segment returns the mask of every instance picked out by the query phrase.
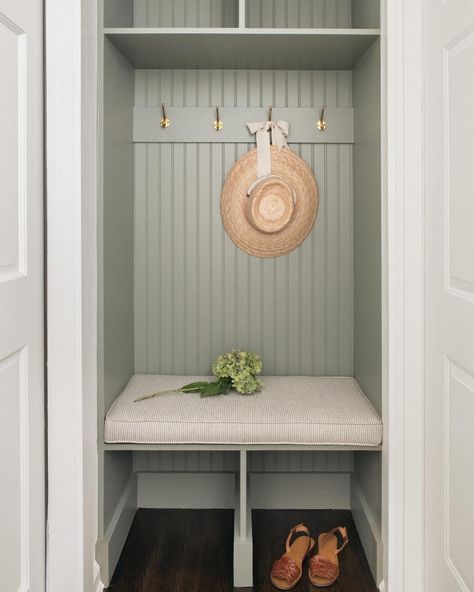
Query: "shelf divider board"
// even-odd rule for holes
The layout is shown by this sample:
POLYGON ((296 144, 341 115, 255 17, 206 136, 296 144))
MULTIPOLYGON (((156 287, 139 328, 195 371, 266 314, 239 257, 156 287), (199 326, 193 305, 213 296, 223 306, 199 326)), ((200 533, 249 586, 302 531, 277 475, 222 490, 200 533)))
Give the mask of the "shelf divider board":
POLYGON ((246 450, 240 450, 239 457, 239 472, 236 477, 236 494, 234 536, 234 587, 251 587, 253 584, 253 552, 251 510, 249 501, 250 497, 250 493, 248 471, 248 459, 246 450))
MULTIPOLYGON (((251 134, 247 127, 248 122, 267 121, 267 108, 254 108, 220 107, 220 120, 225 124, 222 130, 216 131, 213 126, 216 115, 215 107, 166 107, 166 115, 170 122, 170 127, 162 128, 160 124, 162 112, 160 107, 133 107, 133 143, 167 143, 171 142, 206 143, 255 143, 255 135, 251 134)), ((274 122, 285 121, 289 123, 288 143, 341 144, 350 144, 354 143, 353 108, 326 108, 325 117, 328 127, 323 133, 317 129, 316 124, 320 116, 321 107, 313 108, 286 108, 274 107, 272 117, 274 122)))
POLYGON ((238 6, 239 14, 238 12, 239 17, 238 20, 240 29, 244 29, 246 26, 246 0, 239 0, 239 8, 238 6))
POLYGON ((381 34, 378 29, 253 29, 246 28, 210 29, 201 28, 175 29, 137 28, 113 29, 107 28, 104 32, 129 62, 137 69, 195 69, 324 70, 351 70, 372 43, 381 34))
POLYGON ((240 524, 239 528, 240 538, 244 540, 247 538, 247 452, 242 450, 240 452, 240 467, 239 480, 240 510, 241 508, 240 517, 240 524))

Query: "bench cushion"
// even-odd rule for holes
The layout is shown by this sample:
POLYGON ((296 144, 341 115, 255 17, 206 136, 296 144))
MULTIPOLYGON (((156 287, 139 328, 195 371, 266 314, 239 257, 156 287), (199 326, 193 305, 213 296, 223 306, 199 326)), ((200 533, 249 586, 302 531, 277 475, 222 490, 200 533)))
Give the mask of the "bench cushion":
POLYGON ((151 392, 179 387, 190 382, 210 379, 200 376, 137 375, 133 376, 124 390, 111 407, 105 419, 105 443, 169 444, 230 444, 335 445, 378 446, 382 440, 382 422, 354 379, 349 377, 263 377, 265 385, 262 391, 253 395, 243 396, 233 392, 223 396, 202 398, 197 394, 172 393, 135 403, 134 398, 151 392))

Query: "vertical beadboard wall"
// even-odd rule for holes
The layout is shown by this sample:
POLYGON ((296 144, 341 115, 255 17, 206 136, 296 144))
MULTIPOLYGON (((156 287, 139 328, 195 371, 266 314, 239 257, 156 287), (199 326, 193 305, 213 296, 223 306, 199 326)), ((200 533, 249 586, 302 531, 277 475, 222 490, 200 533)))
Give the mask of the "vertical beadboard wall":
MULTIPOLYGON (((247 0, 246 9, 246 22, 248 27, 299 28, 350 28, 352 17, 352 0, 247 0)), ((238 0, 169 0, 134 0, 134 27, 238 27, 238 0)))
MULTIPOLYGON (((353 452, 295 451, 256 451, 249 454, 249 472, 268 473, 314 473, 318 472, 351 473, 354 468, 354 456, 353 452)), ((135 471, 190 472, 235 472, 239 470, 239 460, 237 452, 207 451, 191 452, 134 452, 133 467, 135 471)))
MULTIPOLYGON (((136 144, 135 149, 135 355, 136 373, 207 374, 213 359, 222 352, 238 347, 259 352, 263 357, 264 373, 278 375, 353 375, 352 145, 292 145, 293 149, 307 161, 317 176, 320 192, 320 207, 314 230, 299 248, 284 257, 263 260, 246 255, 229 240, 222 226, 219 206, 221 189, 227 173, 237 158, 252 148, 252 144, 136 144)), ((351 72, 265 71, 138 71, 135 75, 135 104, 140 106, 166 104, 172 106, 261 106, 264 119, 267 105, 284 106, 351 106, 351 72)))
POLYGON ((247 13, 246 17, 247 27, 282 28, 350 28, 352 19, 352 0, 247 0, 246 9, 247 13))
POLYGON ((238 0, 134 0, 134 27, 238 27, 238 0))

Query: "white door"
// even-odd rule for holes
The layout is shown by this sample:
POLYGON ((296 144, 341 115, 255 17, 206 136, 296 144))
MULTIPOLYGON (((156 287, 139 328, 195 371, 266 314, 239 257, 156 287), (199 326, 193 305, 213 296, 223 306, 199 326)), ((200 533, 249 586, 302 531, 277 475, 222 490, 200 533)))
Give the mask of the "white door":
POLYGON ((470 0, 430 0, 424 2, 425 134, 424 176, 425 180, 425 247, 426 267, 425 290, 425 449, 426 459, 425 490, 426 524, 425 528, 426 590, 432 592, 474 592, 474 2, 470 0))
POLYGON ((45 588, 45 494, 43 312, 43 154, 42 11, 42 0, 0 0, 0 481, 0 589, 6 592, 42 592, 45 588))

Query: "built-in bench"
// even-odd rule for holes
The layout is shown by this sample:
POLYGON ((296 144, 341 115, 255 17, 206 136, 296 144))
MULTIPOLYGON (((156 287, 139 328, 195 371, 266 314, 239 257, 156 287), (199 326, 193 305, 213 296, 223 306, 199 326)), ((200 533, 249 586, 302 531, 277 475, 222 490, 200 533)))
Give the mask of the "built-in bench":
POLYGON ((239 473, 236 480, 236 491, 234 552, 234 586, 252 586, 252 537, 247 452, 254 450, 282 450, 300 448, 315 450, 379 450, 382 442, 382 421, 354 379, 350 377, 263 377, 265 385, 261 392, 247 396, 232 392, 225 396, 202 398, 197 394, 169 393, 135 403, 136 398, 153 392, 178 388, 188 383, 211 378, 199 376, 173 376, 136 374, 106 414, 104 438, 106 450, 160 450, 231 449, 240 452, 239 473))

